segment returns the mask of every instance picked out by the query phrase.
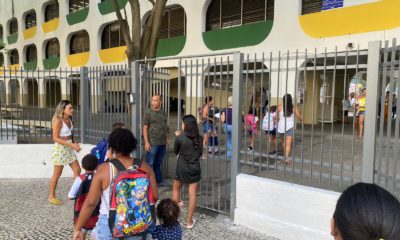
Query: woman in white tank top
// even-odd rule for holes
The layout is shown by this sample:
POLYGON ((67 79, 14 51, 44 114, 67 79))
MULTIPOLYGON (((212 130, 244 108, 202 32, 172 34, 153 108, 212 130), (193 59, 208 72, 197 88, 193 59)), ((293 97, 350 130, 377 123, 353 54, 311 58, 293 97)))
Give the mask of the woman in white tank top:
POLYGON ((294 137, 295 115, 301 122, 302 118, 300 114, 293 104, 292 97, 289 93, 283 96, 283 102, 278 107, 278 132, 281 137, 282 148, 284 149, 285 157, 285 164, 291 164, 291 160, 288 159, 291 149, 292 142, 294 137))
MULTIPOLYGON (((78 240, 82 239, 81 227, 86 223, 96 206, 99 200, 101 200, 99 220, 92 232, 92 237, 97 240, 110 240, 114 239, 111 234, 108 222, 110 203, 109 204, 110 194, 110 184, 112 179, 116 174, 118 170, 109 162, 105 162, 99 166, 93 178, 88 195, 81 210, 79 217, 74 227, 74 234, 73 239, 78 240)), ((108 151, 112 152, 112 155, 123 164, 126 169, 136 164, 134 159, 129 156, 137 147, 137 141, 129 129, 115 129, 110 135, 108 139, 108 151)), ((139 167, 149 175, 153 196, 156 201, 158 198, 158 193, 155 175, 151 167, 144 161, 142 161, 139 167)), ((128 237, 127 240, 142 240, 142 237, 128 237)), ((149 235, 146 239, 150 239, 149 235)))
POLYGON ((73 113, 73 108, 71 104, 68 100, 63 100, 57 105, 52 121, 53 126, 52 131, 52 137, 55 144, 52 153, 51 157, 51 161, 54 167, 53 175, 50 181, 50 186, 48 199, 49 203, 57 205, 61 204, 60 200, 56 198, 55 193, 58 180, 62 173, 63 169, 65 165, 69 165, 72 169, 74 173, 74 177, 79 176, 81 170, 76 156, 75 151, 79 152, 81 149, 77 142, 73 142, 72 131, 73 127, 71 118, 73 113))

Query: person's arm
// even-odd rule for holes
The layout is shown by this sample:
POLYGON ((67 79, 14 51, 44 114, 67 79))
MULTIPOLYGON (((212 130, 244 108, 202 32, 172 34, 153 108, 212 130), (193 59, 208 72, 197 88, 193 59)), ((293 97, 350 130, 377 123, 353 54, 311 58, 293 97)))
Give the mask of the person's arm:
POLYGON ((85 200, 83 205, 78 219, 74 226, 74 230, 73 239, 76 240, 82 239, 82 235, 81 230, 84 225, 88 220, 99 202, 102 190, 102 180, 105 176, 105 172, 108 171, 109 164, 102 164, 94 175, 90 188, 89 192, 85 200))
POLYGON ((177 156, 179 154, 180 148, 179 138, 177 138, 179 137, 175 138, 174 145, 174 152, 177 156))
POLYGON ((294 107, 294 111, 296 116, 300 122, 304 121, 302 119, 302 117, 300 113, 297 108, 298 107, 294 107))
POLYGON ((150 152, 151 148, 151 145, 150 145, 148 133, 149 133, 149 123, 150 121, 148 112, 147 111, 144 118, 143 135, 143 136, 145 144, 145 150, 148 152, 150 152))
POLYGON ((155 202, 157 201, 159 197, 158 194, 158 189, 156 180, 154 171, 153 170, 144 160, 141 165, 141 168, 145 171, 146 171, 149 176, 150 180, 150 184, 151 184, 154 201, 155 202))
POLYGON ((68 199, 73 200, 76 198, 76 195, 82 182, 81 178, 79 177, 80 176, 76 177, 72 186, 68 194, 68 199))
POLYGON ((226 119, 225 112, 227 110, 223 111, 222 111, 220 119, 221 123, 225 123, 225 117, 226 119))
POLYGON ((59 136, 61 128, 62 128, 62 121, 61 119, 57 119, 53 122, 52 135, 53 141, 60 144, 64 145, 73 149, 73 150, 80 151, 81 148, 80 147, 78 143, 70 143, 66 140, 63 139, 59 136))

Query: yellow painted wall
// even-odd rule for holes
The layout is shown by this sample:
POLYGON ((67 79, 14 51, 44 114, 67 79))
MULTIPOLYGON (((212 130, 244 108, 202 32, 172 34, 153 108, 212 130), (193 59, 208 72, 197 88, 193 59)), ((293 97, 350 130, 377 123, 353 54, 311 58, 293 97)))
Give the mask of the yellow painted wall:
POLYGON ((368 32, 385 30, 400 27, 400 19, 399 15, 400 9, 400 0, 381 0, 383 1, 354 6, 341 8, 309 14, 303 15, 299 17, 299 22, 304 32, 314 38, 318 38, 329 37, 368 32))
POLYGON ((25 39, 29 39, 35 36, 37 28, 35 25, 34 27, 32 27, 28 29, 23 31, 24 40, 25 39))
POLYGON ((52 20, 44 23, 42 25, 42 29, 44 33, 46 33, 54 31, 58 28, 59 24, 59 18, 56 18, 52 20))
POLYGON ((86 65, 89 59, 90 52, 85 52, 83 53, 74 54, 67 56, 67 60, 70 67, 78 67, 86 65))
POLYGON ((122 47, 118 47, 112 48, 99 50, 98 52, 100 60, 104 63, 111 63, 122 62, 126 61, 126 56, 125 52, 126 50, 126 46, 120 46, 122 47))
POLYGON ((18 69, 19 70, 20 69, 20 65, 19 64, 15 64, 13 65, 9 65, 10 74, 11 74, 15 75, 18 69))

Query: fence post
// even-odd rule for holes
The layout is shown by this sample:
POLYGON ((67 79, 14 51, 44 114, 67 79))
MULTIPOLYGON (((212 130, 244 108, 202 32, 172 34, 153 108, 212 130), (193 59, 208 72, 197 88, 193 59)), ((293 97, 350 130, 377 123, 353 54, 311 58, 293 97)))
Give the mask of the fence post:
POLYGON ((88 68, 86 67, 81 67, 80 70, 80 139, 81 143, 87 143, 86 133, 86 129, 88 129, 89 104, 89 97, 88 76, 88 68))
POLYGON ((367 91, 366 100, 366 105, 364 131, 363 143, 362 166, 362 172, 361 181, 368 183, 374 183, 374 171, 376 139, 377 116, 377 112, 379 95, 378 96, 379 88, 379 73, 380 57, 381 41, 373 41, 368 43, 368 55, 367 76, 366 87, 367 91))
POLYGON ((140 119, 141 101, 141 95, 140 88, 141 90, 140 81, 140 73, 139 62, 135 61, 131 63, 131 75, 132 73, 131 82, 131 91, 130 100, 131 126, 131 130, 138 141, 138 145, 133 155, 134 158, 141 158, 141 149, 142 145, 141 136, 141 123, 140 119))
POLYGON ((243 53, 238 52, 233 55, 233 79, 232 114, 232 130, 233 128, 232 137, 232 149, 231 172, 231 180, 230 203, 230 217, 232 221, 234 218, 234 214, 236 206, 236 177, 240 170, 240 146, 241 140, 242 118, 242 87, 243 57, 243 53))

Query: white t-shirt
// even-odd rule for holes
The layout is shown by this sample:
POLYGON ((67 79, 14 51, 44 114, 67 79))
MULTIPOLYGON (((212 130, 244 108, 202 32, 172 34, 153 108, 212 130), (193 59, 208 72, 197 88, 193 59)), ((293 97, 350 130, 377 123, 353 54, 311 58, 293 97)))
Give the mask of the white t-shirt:
POLYGON ((276 128, 276 124, 275 124, 274 120, 276 113, 274 112, 269 112, 264 116, 262 124, 262 129, 266 131, 272 131, 276 128))
MULTIPOLYGON (((82 182, 82 180, 79 175, 78 177, 76 177, 72 186, 68 194, 68 198, 73 199, 77 198, 76 197, 76 195, 79 189, 82 182)), ((88 175, 88 179, 90 180, 92 176, 93 175, 88 175)))

